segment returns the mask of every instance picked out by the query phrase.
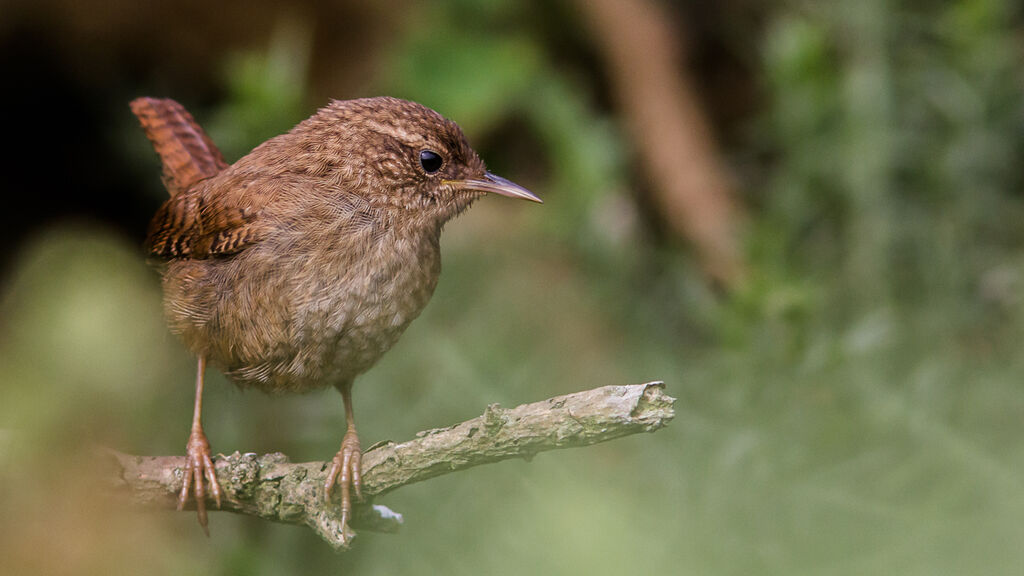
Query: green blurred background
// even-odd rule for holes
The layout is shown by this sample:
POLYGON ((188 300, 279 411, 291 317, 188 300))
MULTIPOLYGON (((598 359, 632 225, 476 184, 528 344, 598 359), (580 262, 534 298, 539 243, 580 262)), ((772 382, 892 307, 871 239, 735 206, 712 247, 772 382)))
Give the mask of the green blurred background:
MULTIPOLYGON (((7 2, 0 16, 0 67, 6 144, 0 263, 0 569, 4 574, 1021 574, 1024 556, 1024 11, 1012 0, 810 2, 580 1, 298 2, 7 2), (207 540, 191 514, 133 512, 99 499, 82 471, 94 443, 144 455, 183 453, 191 413, 193 362, 161 318, 159 280, 140 249, 148 219, 165 197, 156 158, 127 108, 140 95, 174 97, 190 109, 232 161, 334 99, 383 94, 418 100, 460 123, 492 170, 533 189, 547 202, 541 207, 487 198, 446 228, 445 269, 433 301, 394 349, 355 385, 356 415, 364 445, 471 418, 492 402, 508 406, 602 385, 662 380, 678 399, 676 421, 656 434, 478 468, 405 488, 380 500, 407 518, 400 535, 361 534, 350 553, 335 554, 309 530, 214 512, 207 540), (719 184, 680 190, 648 159, 661 154, 719 184), (687 122, 644 131, 645 94, 661 95, 687 122), (654 21, 649 57, 622 57, 614 31, 642 33, 654 21), (724 251, 710 250, 692 222, 713 222, 724 251), (711 154, 694 156, 670 143, 682 133, 711 154)), ((335 391, 276 399, 237 390, 211 370, 203 418, 215 453, 285 451, 294 461, 327 459, 343 434, 343 403, 335 391)))

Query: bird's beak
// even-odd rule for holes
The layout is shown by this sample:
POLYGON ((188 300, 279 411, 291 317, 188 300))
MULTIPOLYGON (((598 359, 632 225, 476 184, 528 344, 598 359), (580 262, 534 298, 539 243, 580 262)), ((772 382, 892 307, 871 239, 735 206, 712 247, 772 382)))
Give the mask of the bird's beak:
POLYGON ((528 200, 539 203, 544 203, 540 198, 528 190, 506 179, 488 172, 481 179, 461 180, 453 180, 448 182, 461 190, 472 190, 487 193, 494 193, 509 197, 528 200))

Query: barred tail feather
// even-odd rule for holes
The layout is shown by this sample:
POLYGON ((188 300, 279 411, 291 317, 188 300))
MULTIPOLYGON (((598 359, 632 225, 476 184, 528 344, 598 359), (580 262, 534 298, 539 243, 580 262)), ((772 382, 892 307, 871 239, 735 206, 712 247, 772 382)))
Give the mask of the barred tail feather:
POLYGON ((202 180, 215 175, 226 168, 227 164, 218 148, 185 108, 174 100, 144 97, 133 100, 129 105, 136 116, 162 162, 164 183, 172 197, 202 180))

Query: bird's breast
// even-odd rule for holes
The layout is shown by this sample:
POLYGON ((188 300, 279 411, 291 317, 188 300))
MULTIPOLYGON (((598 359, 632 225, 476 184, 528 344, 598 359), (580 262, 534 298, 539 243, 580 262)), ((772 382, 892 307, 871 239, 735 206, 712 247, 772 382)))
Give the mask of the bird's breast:
POLYGON ((346 382, 367 370, 388 350, 425 307, 436 286, 440 270, 440 254, 437 238, 406 238, 388 231, 369 241, 339 242, 333 250, 325 250, 323 244, 305 250, 303 242, 254 250, 222 274, 222 284, 232 295, 222 294, 199 327, 190 325, 191 332, 203 332, 197 340, 208 343, 209 357, 239 385, 277 392, 303 391, 346 382))
POLYGON ((388 350, 427 304, 435 289, 440 271, 440 258, 437 250, 400 241, 382 243, 358 262, 343 264, 353 268, 328 272, 325 277, 338 279, 337 284, 319 283, 315 291, 300 299, 295 308, 296 320, 293 324, 301 329, 296 338, 316 351, 327 371, 338 379, 353 377, 371 367, 383 353, 388 350))

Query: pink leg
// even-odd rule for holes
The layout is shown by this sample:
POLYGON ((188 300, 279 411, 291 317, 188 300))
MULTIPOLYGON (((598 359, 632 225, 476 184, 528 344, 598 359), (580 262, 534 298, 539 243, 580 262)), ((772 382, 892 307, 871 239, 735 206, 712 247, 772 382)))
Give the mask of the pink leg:
POLYGON ((219 509, 221 505, 221 491, 216 477, 209 444, 201 425, 201 413, 205 366, 205 358, 201 355, 198 359, 194 413, 190 436, 186 448, 186 467, 184 472, 183 485, 179 496, 177 510, 182 511, 189 497, 190 489, 194 488, 193 492, 195 499, 199 522, 205 533, 209 535, 206 507, 206 494, 204 479, 209 482, 209 488, 219 509))
POLYGON ((347 429, 342 441, 340 449, 333 459, 324 486, 326 498, 330 498, 333 486, 339 484, 342 491, 342 524, 347 526, 352 514, 352 502, 350 489, 354 487, 357 498, 362 499, 361 488, 361 448, 354 423, 351 392, 352 383, 350 382, 338 387, 342 394, 346 415, 347 429))

